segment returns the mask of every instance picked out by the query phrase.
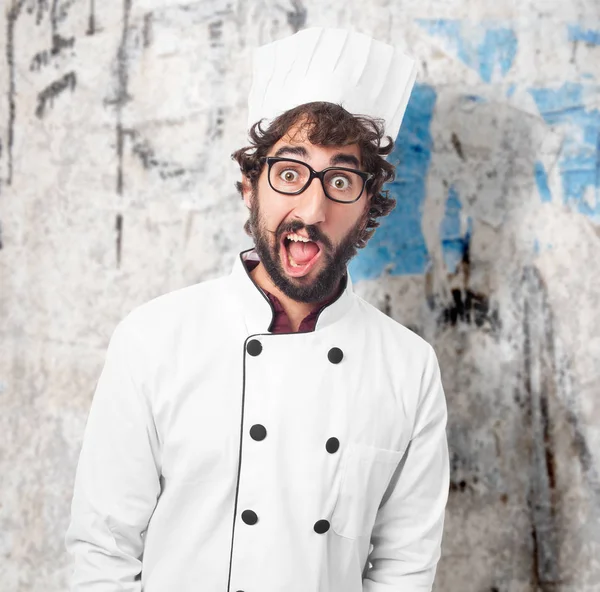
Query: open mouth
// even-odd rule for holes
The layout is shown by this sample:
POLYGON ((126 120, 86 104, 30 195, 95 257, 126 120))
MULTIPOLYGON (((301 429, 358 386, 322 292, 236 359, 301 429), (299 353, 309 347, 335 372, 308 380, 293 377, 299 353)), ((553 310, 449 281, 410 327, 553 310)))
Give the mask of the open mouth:
POLYGON ((283 267, 287 275, 294 277, 302 277, 308 274, 321 257, 322 249, 320 244, 309 240, 305 237, 296 233, 288 233, 282 237, 280 247, 281 258, 283 267))

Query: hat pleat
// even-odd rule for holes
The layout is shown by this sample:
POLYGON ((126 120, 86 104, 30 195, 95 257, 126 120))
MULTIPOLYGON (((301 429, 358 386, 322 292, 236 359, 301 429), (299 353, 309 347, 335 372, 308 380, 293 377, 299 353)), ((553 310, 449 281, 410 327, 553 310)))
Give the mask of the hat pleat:
POLYGON ((254 52, 253 69, 253 80, 248 102, 248 126, 263 118, 270 121, 285 111, 296 106, 313 101, 325 101, 343 105, 347 110, 356 115, 368 115, 383 120, 386 133, 395 139, 401 124, 416 77, 416 64, 414 59, 388 44, 375 40, 364 34, 340 29, 313 27, 266 45, 254 52))

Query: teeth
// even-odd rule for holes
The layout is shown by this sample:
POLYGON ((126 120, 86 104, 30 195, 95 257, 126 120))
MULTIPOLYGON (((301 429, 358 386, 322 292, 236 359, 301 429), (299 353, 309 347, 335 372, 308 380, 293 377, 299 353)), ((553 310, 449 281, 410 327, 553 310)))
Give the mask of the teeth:
POLYGON ((294 233, 290 233, 286 238, 289 240, 296 242, 300 241, 301 242, 309 242, 311 241, 307 238, 302 236, 294 233))
MULTIPOLYGON (((286 236, 288 240, 296 242, 303 242, 305 243, 310 242, 310 239, 295 233, 291 233, 286 236)), ((294 261, 288 252, 288 261, 291 267, 298 268, 303 267, 307 264, 298 264, 294 261)))

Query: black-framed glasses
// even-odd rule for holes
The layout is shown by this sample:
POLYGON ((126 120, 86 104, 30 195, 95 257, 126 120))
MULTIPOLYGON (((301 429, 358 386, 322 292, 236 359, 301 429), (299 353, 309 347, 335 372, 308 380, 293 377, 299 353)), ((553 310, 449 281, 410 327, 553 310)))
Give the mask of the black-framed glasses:
POLYGON ((330 200, 340 203, 353 203, 359 200, 364 191, 367 181, 372 178, 373 174, 354 169, 336 166, 326 168, 319 172, 316 171, 305 162, 289 158, 271 157, 264 157, 260 159, 268 164, 268 181, 272 189, 279 193, 287 195, 297 195, 303 192, 310 184, 314 178, 319 178, 325 194, 330 200))

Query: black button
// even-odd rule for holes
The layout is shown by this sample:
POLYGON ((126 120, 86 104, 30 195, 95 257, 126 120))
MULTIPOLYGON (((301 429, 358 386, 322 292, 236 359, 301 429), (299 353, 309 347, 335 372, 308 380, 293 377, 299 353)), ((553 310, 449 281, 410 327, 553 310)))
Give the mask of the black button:
POLYGON ((314 528, 315 532, 319 534, 323 534, 327 532, 328 531, 330 527, 330 523, 326 520, 320 520, 315 523, 314 528))
POLYGON ((260 441, 264 440, 267 434, 266 428, 260 424, 256 424, 251 427, 250 432, 251 437, 256 441, 260 441))
POLYGON ((328 356, 328 358, 331 363, 336 364, 340 363, 343 357, 343 353, 341 349, 336 347, 329 349, 328 356))
POLYGON ((249 525, 253 525, 257 523, 258 519, 257 515, 254 511, 250 510, 244 510, 241 515, 244 522, 249 525))
POLYGON ((247 347, 247 351, 250 355, 254 356, 258 356, 262 351, 262 345, 259 340, 253 339, 248 342, 247 347))
POLYGON ((326 446, 326 450, 330 453, 336 453, 339 448, 340 443, 338 439, 334 437, 327 439, 326 446))

